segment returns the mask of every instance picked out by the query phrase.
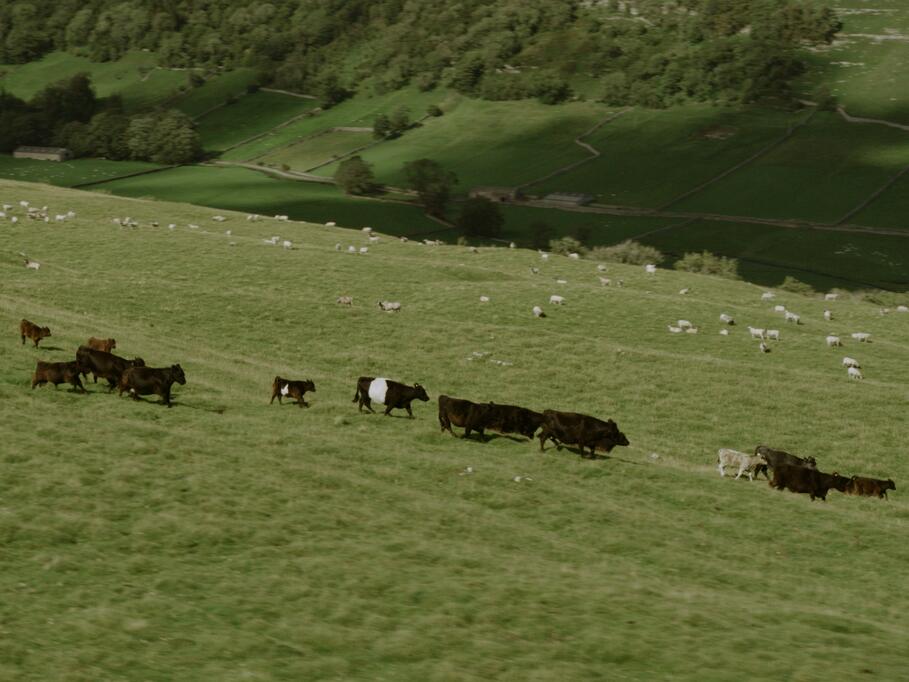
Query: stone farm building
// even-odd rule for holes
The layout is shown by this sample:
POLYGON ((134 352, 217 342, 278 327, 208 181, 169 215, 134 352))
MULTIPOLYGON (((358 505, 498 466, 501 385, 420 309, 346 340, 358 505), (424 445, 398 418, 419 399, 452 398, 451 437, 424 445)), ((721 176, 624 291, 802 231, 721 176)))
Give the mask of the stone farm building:
POLYGON ((593 201, 595 197, 589 194, 566 192, 549 193, 543 197, 543 201, 564 206, 583 206, 593 201))
POLYGON ((16 158, 26 158, 42 160, 59 161, 64 161, 70 158, 71 154, 67 148, 57 147, 20 146, 14 150, 13 155, 16 158))
POLYGON ((469 198, 483 197, 496 202, 503 202, 519 200, 523 197, 520 189, 512 187, 482 186, 469 189, 469 198))

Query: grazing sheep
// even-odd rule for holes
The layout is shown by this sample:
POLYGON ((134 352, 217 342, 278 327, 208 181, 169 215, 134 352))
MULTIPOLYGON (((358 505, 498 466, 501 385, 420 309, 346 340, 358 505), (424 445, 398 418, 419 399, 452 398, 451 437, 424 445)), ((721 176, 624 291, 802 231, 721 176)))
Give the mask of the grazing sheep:
POLYGON ((352 296, 340 296, 337 300, 337 304, 342 305, 352 306, 353 300, 352 296))
POLYGON ((405 243, 409 241, 408 237, 404 236, 400 236, 399 239, 400 242, 405 243))
POLYGON ((657 269, 655 264, 647 264, 646 263, 645 268, 646 273, 651 274, 655 274, 657 269))
POLYGON ((514 242, 510 242, 509 244, 509 248, 511 249, 515 249, 516 247, 516 243, 514 242))
POLYGON ((363 232, 369 234, 373 231, 372 228, 367 226, 368 227, 364 227, 360 230, 363 232))
POLYGON ((867 333, 859 332, 850 334, 852 338, 860 342, 868 342, 870 338, 871 334, 867 333))
POLYGON ((697 334, 698 332, 698 328, 696 327, 689 327, 685 329, 685 332, 691 334, 697 334))
POLYGON ((283 221, 285 222, 289 220, 289 216, 285 215, 276 215, 275 218, 279 221, 283 221))
POLYGON ((734 320, 729 314, 722 313, 719 317, 720 321, 724 323, 731 326, 735 324, 734 320))
POLYGON ((325 223, 326 228, 327 227, 334 227, 336 226, 336 222, 334 221, 329 221, 325 223))
POLYGON ((853 358, 847 356, 843 358, 842 362, 843 366, 847 367, 857 368, 857 369, 861 367, 858 361, 853 358))
POLYGON ((18 217, 16 216, 12 216, 10 219, 11 223, 15 223, 14 224, 18 222, 18 217))
POLYGON ((566 284, 568 283, 567 280, 561 279, 557 279, 556 282, 558 284, 566 284))
POLYGON ((603 264, 598 264, 597 267, 597 271, 602 272, 608 271, 607 270, 607 266, 603 264))
POLYGON ((775 294, 771 292, 763 292, 761 298, 763 300, 771 300, 775 298, 775 294))
POLYGON ((386 312, 400 312, 402 308, 401 302, 382 301, 378 301, 378 305, 380 309, 386 312))
POLYGON ((549 254, 544 252, 540 252, 541 259, 544 261, 548 261, 549 257, 549 254))
POLYGON ((291 241, 287 240, 283 240, 282 245, 282 246, 285 250, 289 250, 293 248, 293 245, 291 241))
POLYGON ((371 243, 378 243, 381 239, 377 236, 369 236, 367 240, 371 243))
POLYGON ((828 347, 833 347, 842 346, 842 343, 839 337, 834 335, 828 335, 826 338, 826 343, 828 347))
POLYGON ((780 337, 780 333, 779 330, 775 330, 767 329, 765 333, 768 340, 774 340, 779 341, 780 337))
POLYGON ((41 267, 39 263, 26 258, 24 261, 24 264, 27 269, 32 269, 37 270, 41 267))
POLYGON ((479 253, 479 249, 478 248, 474 246, 470 246, 468 249, 470 253, 477 254, 479 253))
POLYGON ((687 320, 681 319, 680 318, 677 322, 677 326, 683 329, 685 329, 689 328, 693 326, 691 322, 687 320))
POLYGON ((561 305, 563 304, 565 300, 564 297, 557 295, 551 295, 549 301, 550 304, 561 305))
POLYGON ((832 311, 828 310, 824 310, 823 316, 826 321, 832 321, 833 317, 832 311))
POLYGON ((690 288, 687 287, 682 289, 679 292, 680 295, 686 295, 690 292, 690 288))
POLYGON ((793 322, 797 325, 801 324, 800 323, 800 316, 792 312, 786 311, 785 314, 785 318, 786 322, 793 322))
POLYGON ((226 236, 232 236, 232 230, 226 230, 225 233, 226 236))
POLYGON ((212 220, 216 221, 217 222, 222 222, 227 221, 225 217, 221 215, 214 215, 216 216, 212 216, 212 220))
POLYGON ((785 306, 781 305, 775 305, 774 308, 774 312, 781 312, 785 313, 787 311, 786 310, 785 306))
POLYGON ((531 273, 534 274, 538 274, 540 273, 540 269, 536 267, 531 266, 530 269, 531 273))
POLYGON ((719 448, 717 458, 718 470, 721 476, 725 478, 725 467, 738 467, 738 472, 735 478, 737 480, 743 473, 747 473, 750 481, 753 481, 756 471, 761 465, 766 466, 767 462, 766 458, 762 455, 752 455, 726 448, 719 448))
POLYGON ((255 222, 259 220, 260 216, 257 214, 249 214, 246 216, 246 220, 249 221, 255 222))
POLYGON ((770 352, 770 348, 762 341, 759 345, 759 350, 764 353, 768 353, 770 352))
POLYGON ((364 246, 362 247, 360 247, 359 252, 361 254, 367 254, 369 250, 368 247, 364 246))
POLYGON ((168 226, 167 226, 169 230, 175 230, 177 226, 175 225, 177 224, 168 224, 168 226))
POLYGON ((356 253, 357 250, 355 246, 351 245, 349 245, 347 251, 350 253, 356 253))
POLYGON ((336 251, 340 251, 342 250, 342 246, 341 243, 336 243, 335 248, 336 251))
POLYGON ((719 331, 720 335, 727 336, 729 335, 729 330, 724 328, 719 331))
POLYGON ((538 318, 542 318, 546 317, 546 314, 545 314, 540 306, 533 306, 532 311, 534 316, 538 318))
POLYGON ((838 294, 836 293, 829 293, 825 294, 825 301, 833 301, 838 299, 838 294))
POLYGON ((580 258, 580 256, 578 253, 572 252, 573 253, 569 253, 568 256, 571 260, 572 259, 576 260, 580 258))
POLYGON ((479 299, 481 303, 486 303, 490 301, 489 297, 484 295, 481 295, 479 299))
POLYGON ((684 330, 681 328, 676 326, 668 325, 668 329, 670 333, 680 333, 684 330))
POLYGON ((599 280, 602 286, 609 286, 611 282, 610 278, 599 276, 599 280))
POLYGON ((862 379, 864 378, 860 370, 856 367, 848 367, 847 369, 848 377, 854 379, 862 379))

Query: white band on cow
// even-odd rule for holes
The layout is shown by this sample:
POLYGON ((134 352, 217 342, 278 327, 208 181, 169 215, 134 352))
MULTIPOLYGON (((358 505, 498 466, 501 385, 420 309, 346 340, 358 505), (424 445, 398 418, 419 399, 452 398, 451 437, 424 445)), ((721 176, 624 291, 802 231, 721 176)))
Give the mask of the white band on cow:
POLYGON ((388 386, 387 385, 387 379, 383 378, 376 378, 369 385, 368 393, 370 400, 384 405, 388 386))

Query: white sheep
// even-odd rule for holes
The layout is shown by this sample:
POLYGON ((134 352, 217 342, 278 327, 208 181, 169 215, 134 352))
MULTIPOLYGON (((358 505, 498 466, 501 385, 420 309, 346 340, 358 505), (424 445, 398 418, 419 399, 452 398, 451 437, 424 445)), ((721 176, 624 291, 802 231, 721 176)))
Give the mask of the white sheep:
POLYGON ((368 247, 364 246, 362 247, 360 247, 359 252, 361 254, 367 254, 369 250, 368 247))
POLYGON ((698 332, 698 328, 693 326, 685 329, 685 332, 691 334, 697 334, 698 332))
POLYGON ((676 324, 679 328, 685 329, 689 328, 693 326, 691 322, 687 320, 683 319, 679 319, 676 324))
POLYGON ((800 316, 796 314, 786 310, 785 315, 785 320, 788 322, 792 322, 799 326, 800 323, 800 316))
POLYGON ((870 338, 871 334, 867 333, 859 332, 850 334, 852 338, 860 342, 868 342, 870 338))
POLYGON ((855 359, 847 356, 842 359, 842 365, 848 368, 850 367, 855 368, 860 368, 861 366, 859 362, 855 359))
POLYGON ((558 305, 562 305, 565 300, 563 296, 557 295, 551 295, 549 301, 550 304, 558 305))
POLYGON ((245 217, 247 221, 255 222, 259 220, 260 216, 257 214, 249 214, 245 217))
POLYGON ((842 343, 839 337, 834 335, 827 335, 826 338, 826 343, 828 347, 833 347, 842 346, 842 343))
POLYGON ((861 372, 858 368, 854 367, 848 367, 847 372, 849 378, 856 379, 862 379, 864 378, 861 372))
POLYGON ((725 328, 724 328, 719 331, 719 333, 720 335, 727 336, 729 335, 729 330, 725 328))
POLYGON ((679 333, 683 332, 683 329, 677 326, 668 325, 668 329, 670 333, 679 333))
POLYGON ((542 318, 547 317, 540 306, 533 306, 532 311, 534 316, 538 318, 542 318))
POLYGON ((752 338, 756 338, 763 339, 765 334, 765 329, 761 328, 756 328, 749 326, 748 329, 750 333, 752 338))
POLYGON ((372 228, 367 226, 368 227, 364 227, 360 230, 363 232, 369 234, 373 231, 372 228))
POLYGON ((18 222, 18 217, 16 216, 12 216, 10 219, 11 223, 15 223, 14 224, 18 222))
POLYGON ((481 303, 486 303, 490 301, 489 297, 484 295, 480 295, 479 299, 481 303))
POLYGON ((767 300, 771 300, 775 298, 775 294, 771 292, 763 292, 761 298, 761 299, 765 301, 767 300))
POLYGON ((356 253, 357 250, 355 246, 351 245, 349 245, 347 251, 350 253, 356 253))
POLYGON ((530 268, 531 274, 538 274, 540 273, 540 269, 536 267, 531 266, 530 268))
POLYGON ((770 348, 762 341, 759 345, 759 350, 764 353, 768 353, 770 352, 770 348))
POLYGON ((514 242, 510 242, 509 244, 509 248, 511 249, 515 249, 516 247, 516 243, 514 242))
POLYGON ((832 311, 828 310, 824 310, 823 316, 826 321, 832 321, 833 317, 832 311))
POLYGON ((780 333, 779 330, 771 329, 767 329, 765 333, 768 340, 774 340, 779 341, 780 337, 780 333))
POLYGON ((602 272, 608 271, 607 270, 607 266, 603 264, 598 264, 597 267, 597 271, 602 272))
POLYGON ((568 283, 567 280, 561 279, 557 279, 556 282, 558 284, 566 284, 568 283))
POLYGON ((367 240, 371 243, 378 243, 381 239, 377 236, 369 236, 367 240))
POLYGON ((340 251, 342 250, 342 246, 341 243, 336 243, 335 247, 335 251, 340 251))
POLYGON ((719 319, 724 323, 731 326, 735 324, 734 319, 729 315, 725 313, 720 313, 719 319))
POLYGON ((576 260, 580 258, 579 254, 575 252, 572 252, 568 254, 568 258, 576 260))
POLYGON ((775 305, 774 308, 774 312, 781 312, 785 314, 786 310, 785 306, 781 305, 775 305))
POLYGON ((610 278, 599 276, 599 280, 602 286, 609 286, 611 282, 610 278))
POLYGON ((682 295, 686 295, 690 292, 690 288, 687 287, 680 290, 679 289, 679 294, 682 295))
POLYGON ((27 269, 32 269, 37 270, 41 267, 39 263, 26 258, 24 264, 27 269))
POLYGON ((342 305, 352 306, 353 300, 352 296, 340 296, 337 300, 337 304, 342 305))
POLYGON ((838 299, 838 294, 836 293, 827 293, 824 297, 826 301, 833 301, 838 299))
POLYGON ((400 312, 402 308, 401 302, 383 301, 379 301, 378 305, 381 310, 388 312, 400 312))
POLYGON ((336 222, 334 221, 329 221, 325 223, 326 228, 327 227, 334 227, 336 226, 336 222))
POLYGON ((645 268, 646 273, 651 274, 655 274, 657 269, 656 270, 656 265, 652 264, 647 264, 646 263, 645 268))
POLYGON ((905 313, 909 312, 909 308, 905 305, 901 305, 897 306, 896 310, 901 313, 905 313))
POLYGON ((544 261, 548 261, 549 257, 549 254, 544 252, 540 252, 541 259, 544 261))
POLYGON ((167 226, 169 230, 175 230, 177 226, 175 226, 177 225, 172 223, 167 226))
POLYGON ((282 245, 283 249, 288 250, 292 249, 293 245, 291 241, 289 240, 283 240, 282 245))
POLYGON ((232 236, 232 230, 226 230, 225 233, 226 236, 232 236))
POLYGON ((217 222, 222 222, 227 221, 225 217, 221 215, 214 215, 216 216, 212 216, 212 220, 216 221, 217 222))

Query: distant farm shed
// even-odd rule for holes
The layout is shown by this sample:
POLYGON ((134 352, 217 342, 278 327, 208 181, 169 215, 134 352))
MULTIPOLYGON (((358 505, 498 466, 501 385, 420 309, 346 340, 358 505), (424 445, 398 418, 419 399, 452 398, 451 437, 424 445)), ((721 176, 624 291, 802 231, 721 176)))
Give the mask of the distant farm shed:
POLYGON ((595 197, 589 194, 564 192, 558 192, 545 195, 542 199, 547 202, 568 206, 583 206, 593 201, 595 197))
POLYGON ((64 161, 71 158, 72 154, 67 148, 55 147, 21 146, 14 150, 13 154, 14 158, 28 158, 41 160, 60 161, 64 161))
POLYGON ((469 189, 469 198, 475 198, 482 197, 493 201, 502 202, 518 200, 522 198, 522 194, 520 189, 512 187, 482 186, 469 189))

